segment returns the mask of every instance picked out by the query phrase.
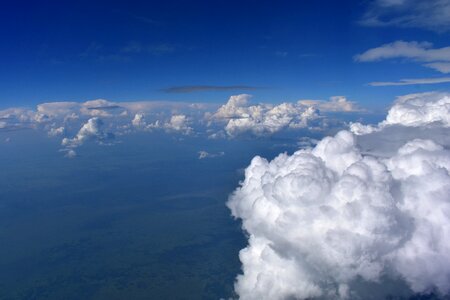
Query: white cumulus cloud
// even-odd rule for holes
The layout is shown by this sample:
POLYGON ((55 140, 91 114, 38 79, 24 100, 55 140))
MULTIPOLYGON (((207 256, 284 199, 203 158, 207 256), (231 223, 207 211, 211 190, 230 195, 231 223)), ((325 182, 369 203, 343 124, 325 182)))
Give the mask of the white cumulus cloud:
POLYGON ((229 199, 228 205, 234 216, 242 220, 244 230, 249 234, 248 246, 240 252, 243 273, 237 277, 235 289, 241 299, 364 299, 385 296, 383 283, 389 281, 404 281, 410 293, 425 293, 433 290, 442 295, 450 293, 450 184, 450 140, 441 138, 448 131, 449 99, 447 94, 424 93, 399 97, 391 109, 385 121, 371 130, 367 129, 359 136, 347 131, 341 131, 336 136, 323 138, 314 148, 300 150, 291 155, 281 154, 272 161, 256 156, 245 172, 245 179, 229 199), (377 291, 358 288, 364 282, 380 285, 377 291))
POLYGON ((190 122, 190 120, 186 115, 179 114, 171 116, 170 120, 169 120, 161 126, 169 131, 181 132, 182 133, 188 135, 192 133, 193 133, 193 128, 189 126, 190 122))
POLYGON ((71 138, 64 138, 62 141, 62 145, 70 148, 74 148, 80 146, 89 140, 93 140, 101 143, 105 143, 114 137, 111 133, 107 133, 102 129, 103 121, 97 117, 93 117, 88 120, 79 130, 75 137, 71 138))
POLYGON ((227 103, 223 105, 214 113, 206 116, 208 120, 219 122, 225 122, 225 131, 229 136, 234 137, 242 134, 249 133, 257 136, 261 136, 274 133, 286 128, 304 128, 308 126, 308 122, 316 119, 319 117, 315 108, 310 105, 304 105, 300 103, 282 103, 278 105, 266 104, 249 105, 250 95, 244 94, 231 96, 227 103))
POLYGON ((329 101, 317 100, 301 100, 297 102, 302 105, 315 107, 321 111, 326 112, 356 112, 361 111, 354 102, 347 100, 347 98, 343 96, 332 96, 329 101))

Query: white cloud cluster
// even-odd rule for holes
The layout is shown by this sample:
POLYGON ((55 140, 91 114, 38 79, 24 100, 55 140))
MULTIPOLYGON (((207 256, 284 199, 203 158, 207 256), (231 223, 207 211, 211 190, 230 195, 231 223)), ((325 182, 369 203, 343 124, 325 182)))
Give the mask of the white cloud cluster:
POLYGON ((444 32, 450 30, 450 1, 446 0, 429 0, 425 1, 419 0, 373 0, 368 10, 360 21, 362 25, 374 27, 386 27, 390 26, 410 28, 422 28, 439 32, 444 32))
POLYGON ((163 128, 170 131, 180 132, 187 135, 193 133, 193 128, 189 126, 190 122, 189 118, 185 115, 182 114, 172 115, 169 121, 163 124, 163 128))
POLYGON ((321 118, 318 111, 331 112, 354 112, 359 110, 354 103, 341 96, 332 97, 330 101, 312 100, 301 100, 296 103, 282 103, 278 105, 266 104, 249 105, 249 100, 251 96, 246 94, 231 96, 227 103, 223 105, 213 114, 206 115, 210 122, 225 122, 225 131, 228 136, 234 137, 242 134, 249 133, 253 135, 260 136, 275 133, 287 128, 304 128, 308 127, 310 122, 321 118))
POLYGON ((243 227, 249 236, 248 246, 240 252, 243 274, 238 276, 235 288, 241 299, 366 299, 376 291, 357 287, 366 282, 379 286, 377 300, 382 298, 384 281, 405 281, 410 293, 425 293, 433 290, 442 295, 450 293, 450 184, 450 140, 440 138, 448 129, 448 94, 427 93, 400 97, 389 112, 386 120, 372 131, 366 130, 365 135, 359 136, 347 131, 341 131, 336 136, 324 138, 312 149, 299 150, 292 155, 281 154, 270 162, 260 157, 255 157, 245 172, 245 180, 230 198, 228 205, 235 217, 242 219, 243 227), (402 134, 398 135, 392 128, 402 129, 402 134))
POLYGON ((241 135, 261 136, 270 135, 288 129, 326 130, 333 124, 340 122, 338 126, 343 126, 344 122, 329 118, 321 113, 334 112, 356 112, 360 111, 354 103, 341 96, 331 97, 329 101, 313 100, 301 100, 295 103, 267 104, 259 104, 253 105, 249 104, 250 95, 243 94, 230 97, 227 103, 221 106, 209 103, 188 103, 157 101, 114 102, 102 99, 93 100, 82 102, 48 102, 37 105, 36 109, 20 108, 12 108, 0 111, 0 130, 14 130, 22 128, 30 128, 44 130, 51 137, 61 137, 63 146, 67 149, 81 146, 85 141, 90 139, 105 144, 112 135, 121 136, 138 131, 147 131, 162 130, 168 133, 176 133, 186 135, 206 135, 211 138, 218 138, 235 137, 241 135), (108 129, 109 134, 100 129, 103 122, 108 129))
POLYGON ((138 114, 142 115, 156 114, 164 112, 168 115, 180 115, 187 112, 200 114, 204 111, 210 109, 211 105, 207 104, 160 101, 115 102, 102 99, 97 99, 84 102, 50 102, 37 105, 36 109, 20 108, 11 108, 0 111, 0 120, 4 127, 13 127, 17 126, 26 127, 36 127, 37 125, 55 122, 65 123, 93 117, 100 117, 104 119, 110 119, 114 118, 125 119, 138 114))
POLYGON ((50 128, 49 132, 48 130, 48 135, 53 137, 58 136, 60 136, 64 134, 65 132, 65 127, 61 126, 62 127, 54 127, 50 128))
POLYGON ((74 148, 80 146, 85 142, 89 140, 93 140, 102 143, 106 143, 110 140, 114 138, 114 134, 105 132, 102 128, 103 123, 102 120, 97 117, 93 117, 88 120, 79 130, 75 137, 71 138, 64 138, 62 141, 62 145, 69 148, 74 148))
POLYGON ((420 127, 431 126, 450 127, 450 93, 434 92, 427 92, 425 93, 410 94, 398 97, 389 111, 385 120, 376 126, 370 125, 365 125, 358 123, 354 123, 350 125, 350 130, 357 135, 366 134, 381 130, 386 127, 395 125, 399 125, 409 127, 420 127))
POLYGON ((369 62, 390 59, 408 59, 413 61, 420 62, 426 67, 436 70, 442 73, 450 73, 450 47, 434 48, 432 44, 428 42, 420 42, 414 41, 408 42, 399 40, 392 43, 385 44, 379 47, 373 48, 355 56, 355 60, 361 62, 369 62))
POLYGON ((329 101, 317 100, 302 100, 298 101, 298 104, 315 107, 320 111, 327 112, 357 112, 362 110, 353 102, 348 101, 346 97, 342 96, 332 96, 329 101))
POLYGON ((389 111, 386 120, 383 124, 387 125, 398 124, 406 126, 423 126, 429 124, 438 123, 443 126, 450 127, 450 93, 435 93, 431 92, 427 93, 412 94, 398 97, 392 108, 389 111))
POLYGON ((10 108, 0 111, 0 129, 32 128, 39 124, 46 122, 48 119, 48 117, 38 111, 33 111, 23 108, 18 107, 16 108, 10 108))
POLYGON ((137 113, 132 120, 132 124, 135 128, 144 130, 163 129, 169 132, 179 132, 183 134, 188 135, 193 133, 193 129, 190 125, 191 121, 186 115, 180 114, 171 115, 170 119, 165 122, 158 120, 152 123, 147 122, 143 113, 137 113))

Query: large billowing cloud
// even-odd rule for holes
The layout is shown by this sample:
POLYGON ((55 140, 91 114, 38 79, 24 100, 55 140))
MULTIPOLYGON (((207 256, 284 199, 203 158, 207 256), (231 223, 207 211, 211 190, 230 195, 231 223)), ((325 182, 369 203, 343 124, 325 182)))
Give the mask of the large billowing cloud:
POLYGON ((245 179, 230 198, 228 205, 235 217, 242 219, 243 228, 249 234, 248 246, 240 252, 243 274, 238 276, 235 288, 241 299, 370 299, 383 299, 387 294, 424 293, 432 291, 441 295, 450 293, 450 153, 450 140, 441 137, 448 135, 450 99, 447 94, 425 93, 400 97, 390 110, 385 121, 369 130, 361 130, 358 135, 348 131, 341 131, 336 136, 324 138, 312 149, 300 150, 291 155, 281 154, 272 161, 256 156, 245 172, 245 179), (387 293, 386 282, 404 282, 397 285, 387 293), (360 288, 365 284, 372 284, 372 289, 360 288))

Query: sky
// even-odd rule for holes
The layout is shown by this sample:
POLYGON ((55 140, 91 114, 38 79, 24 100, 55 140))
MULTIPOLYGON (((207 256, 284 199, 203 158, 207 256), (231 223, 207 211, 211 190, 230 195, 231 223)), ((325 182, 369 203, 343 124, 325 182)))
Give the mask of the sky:
MULTIPOLYGON (((0 107, 30 106, 49 101, 83 101, 101 98, 115 101, 144 100, 158 100, 204 102, 222 102, 232 94, 247 92, 257 96, 264 102, 295 101, 299 99, 325 99, 340 94, 373 109, 382 109, 398 95, 426 90, 430 85, 371 86, 370 82, 395 82, 405 79, 442 78, 445 74, 428 67, 423 67, 420 59, 400 57, 369 62, 358 61, 355 56, 373 48, 397 41, 433 43, 432 48, 448 47, 448 21, 432 11, 435 2, 424 8, 437 25, 401 20, 402 16, 417 15, 415 1, 406 1, 399 10, 394 3, 403 1, 381 1, 244 1, 52 1, 7 1, 1 5, 0 31, 3 41, 0 50, 0 107), (383 22, 373 22, 374 16, 383 22)), ((433 89, 441 90, 450 87, 448 82, 433 84, 433 89)))
POLYGON ((227 299, 257 300, 314 299, 321 300, 450 299, 450 62, 450 0, 369 0, 365 1, 103 1, 32 1, 3 3, 0 8, 0 237, 0 298, 11 299, 227 299))

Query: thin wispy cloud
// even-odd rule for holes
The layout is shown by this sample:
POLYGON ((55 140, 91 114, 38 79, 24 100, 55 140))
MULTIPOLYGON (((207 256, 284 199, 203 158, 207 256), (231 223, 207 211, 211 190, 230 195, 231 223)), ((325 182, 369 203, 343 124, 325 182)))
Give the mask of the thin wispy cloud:
POLYGON ((359 23, 364 26, 375 27, 390 27, 413 28, 418 28, 430 30, 438 32, 445 32, 450 30, 450 1, 446 0, 429 0, 425 1, 421 0, 373 0, 369 6, 366 12, 360 20, 359 23))
POLYGON ((145 44, 136 41, 132 41, 120 50, 120 52, 130 54, 136 54, 145 53, 153 55, 161 55, 165 54, 172 53, 176 50, 175 46, 167 43, 145 44))
POLYGON ((163 25, 164 23, 164 22, 156 20, 152 18, 147 17, 138 15, 131 15, 133 18, 139 21, 147 24, 156 25, 163 25))
POLYGON ((354 57, 355 61, 360 62, 371 62, 392 59, 404 59, 416 62, 425 63, 423 66, 434 69, 442 73, 450 73, 450 47, 437 48, 433 48, 433 44, 426 42, 420 42, 414 41, 408 42, 400 40, 392 43, 385 44, 378 47, 372 48, 354 57))
POLYGON ((400 81, 388 82, 371 82, 367 85, 374 86, 397 86, 414 85, 433 84, 446 83, 450 82, 450 77, 443 77, 441 78, 431 78, 411 79, 401 79, 400 81))
POLYGON ((243 85, 219 86, 214 85, 191 85, 187 86, 175 86, 162 89, 160 90, 167 93, 186 93, 199 92, 222 91, 250 91, 260 89, 262 88, 258 87, 243 85))

